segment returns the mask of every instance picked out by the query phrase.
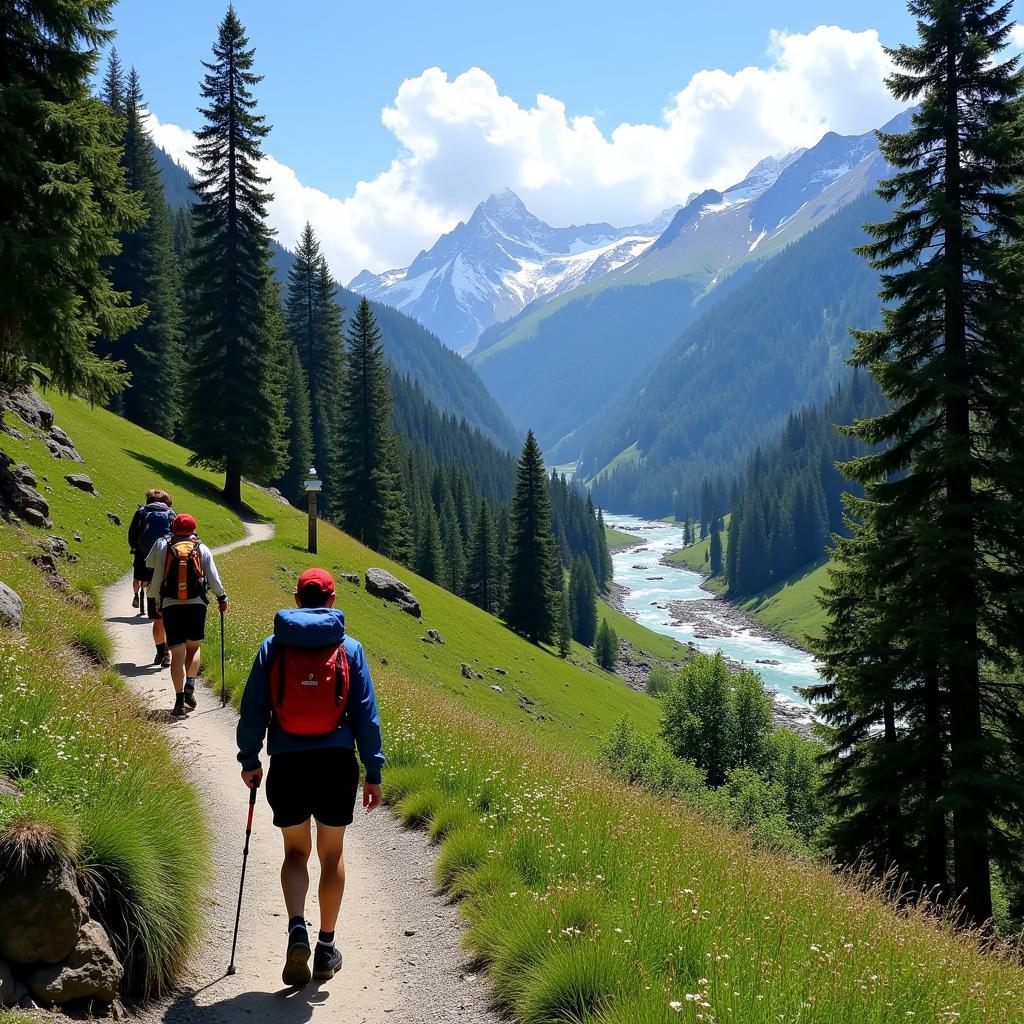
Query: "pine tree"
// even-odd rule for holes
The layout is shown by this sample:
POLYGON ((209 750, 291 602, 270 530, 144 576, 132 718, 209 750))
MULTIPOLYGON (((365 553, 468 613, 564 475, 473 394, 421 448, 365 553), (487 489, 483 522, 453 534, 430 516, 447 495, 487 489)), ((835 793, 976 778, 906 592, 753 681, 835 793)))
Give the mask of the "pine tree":
POLYGON ((712 575, 720 575, 723 567, 721 533, 717 524, 715 524, 712 529, 710 536, 710 567, 712 575))
MULTIPOLYGON (((148 221, 134 232, 121 235, 121 252, 110 261, 112 281, 117 288, 130 292, 135 300, 145 302, 149 311, 145 321, 116 341, 99 347, 124 363, 132 375, 131 385, 111 406, 132 421, 167 438, 173 436, 181 419, 182 333, 179 266, 174 249, 172 220, 145 122, 145 109, 138 75, 134 67, 129 72, 127 86, 118 99, 123 114, 125 127, 122 162, 129 188, 141 195, 149 212, 148 221)), ((107 78, 107 91, 117 88, 110 79, 121 76, 112 56, 107 78)))
POLYGON ((325 517, 334 516, 341 468, 338 462, 339 448, 338 395, 342 385, 344 352, 341 327, 342 310, 335 301, 335 286, 311 224, 307 223, 300 238, 288 276, 288 288, 285 308, 288 332, 297 349, 308 383, 312 433, 314 449, 313 462, 323 480, 322 501, 325 517))
POLYGON ((610 589, 614 574, 614 569, 612 559, 608 547, 605 522, 602 509, 598 508, 597 513, 598 541, 599 545, 599 560, 601 567, 602 592, 606 592, 610 589))
POLYGON ((398 560, 404 559, 408 553, 407 513, 397 471, 398 443, 390 428, 391 396, 388 383, 389 371, 384 359, 380 333, 368 300, 363 297, 349 326, 345 379, 341 390, 339 460, 341 466, 337 504, 341 525, 350 534, 368 546, 398 560))
POLYGON ((567 659, 571 650, 571 615, 568 588, 563 586, 561 597, 561 603, 559 621, 558 648, 560 658, 567 659))
POLYGON ((421 511, 422 535, 416 555, 416 573, 434 583, 442 584, 446 573, 444 553, 438 517, 431 503, 426 501, 421 511))
MULTIPOLYGON (((992 914, 990 859, 1012 863, 1014 838, 1024 822, 1024 780, 1019 767, 1022 710, 987 674, 1009 669, 1024 650, 1024 594, 1018 582, 1024 542, 1018 519, 1024 488, 1019 440, 1024 420, 1021 380, 1024 351, 1018 305, 1024 286, 1018 253, 1024 237, 1024 125, 1019 58, 1000 60, 1013 26, 1010 7, 985 0, 914 0, 920 42, 893 51, 897 70, 888 83, 898 100, 921 103, 907 134, 882 136, 881 152, 897 172, 879 188, 882 196, 897 205, 890 221, 869 228, 874 240, 862 251, 882 273, 883 324, 879 330, 857 332, 853 364, 870 369, 892 405, 890 413, 856 424, 854 436, 883 450, 854 460, 847 473, 864 485, 869 499, 854 508, 870 518, 854 535, 870 529, 878 545, 851 543, 844 553, 858 596, 841 587, 832 600, 845 599, 857 609, 857 622, 871 627, 845 644, 833 629, 822 646, 826 677, 837 688, 838 704, 864 720, 886 716, 883 672, 900 687, 890 694, 894 722, 937 723, 926 696, 930 688, 948 712, 948 766, 941 798, 951 817, 953 886, 967 920, 980 924, 992 914)), ((868 802, 883 778, 850 775, 847 792, 868 802)), ((925 785, 924 767, 910 783, 919 790, 925 785)), ((900 808, 906 813, 915 797, 912 787, 900 808)), ((873 739, 848 738, 857 751, 873 739)), ((847 728, 846 716, 837 713, 834 724, 847 728)), ((905 781, 894 772, 893 788, 905 781)))
POLYGON ((482 500, 472 539, 471 550, 466 579, 466 599, 491 614, 497 614, 501 606, 501 566, 498 550, 497 537, 486 498, 482 500))
POLYGON ((94 349, 96 338, 117 338, 143 321, 146 308, 114 287, 102 263, 119 252, 118 234, 132 231, 145 221, 142 198, 128 190, 120 160, 123 122, 106 104, 90 95, 90 81, 97 65, 98 51, 115 34, 104 26, 111 20, 112 0, 67 0, 59 5, 6 4, 0 36, 0 94, 3 98, 0 139, 3 166, 0 199, 0 389, 15 389, 43 374, 60 391, 83 391, 95 400, 106 401, 126 384, 122 366, 98 356, 94 349))
POLYGON ((116 47, 112 47, 109 54, 106 71, 101 90, 101 97, 104 103, 119 117, 124 117, 126 113, 126 82, 122 65, 116 47))
POLYGON ((583 645, 589 647, 594 645, 598 627, 597 590, 596 581, 588 559, 583 554, 578 554, 573 561, 570 577, 569 590, 570 615, 572 638, 583 645))
POLYGON ((305 500, 304 485, 311 462, 313 449, 308 387, 304 371, 297 351, 290 339, 285 339, 284 344, 286 364, 285 413, 289 422, 287 433, 287 450, 284 473, 276 479, 275 484, 288 500, 301 507, 305 500))
POLYGON ((607 671, 613 671, 617 664, 619 655, 617 634, 604 618, 602 620, 597 632, 594 649, 596 662, 599 666, 607 671))
POLYGON ((252 89, 261 79, 253 72, 254 52, 231 5, 220 25, 200 91, 209 104, 201 111, 205 119, 193 154, 200 165, 193 189, 199 199, 193 209, 193 256, 188 285, 194 295, 189 317, 190 352, 185 434, 199 464, 225 472, 224 497, 232 505, 240 505, 242 474, 259 481, 274 478, 285 455, 283 403, 280 391, 280 349, 270 342, 268 318, 274 311, 268 293, 272 277, 266 209, 271 196, 263 189, 267 181, 256 169, 262 156, 261 143, 270 130, 256 110, 252 89))
POLYGON ((553 582, 559 570, 557 553, 552 530, 552 513, 542 455, 531 429, 525 441, 517 468, 517 481, 510 516, 504 615, 509 625, 533 642, 546 642, 551 639, 558 618, 561 587, 553 588, 553 582))

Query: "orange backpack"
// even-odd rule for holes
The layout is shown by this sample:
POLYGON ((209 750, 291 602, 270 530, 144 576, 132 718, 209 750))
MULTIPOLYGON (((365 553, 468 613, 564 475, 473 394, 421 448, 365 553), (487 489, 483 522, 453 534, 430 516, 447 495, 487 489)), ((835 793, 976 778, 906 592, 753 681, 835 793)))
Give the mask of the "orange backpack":
POLYGON ((167 551, 164 574, 160 590, 161 598, 182 601, 200 598, 205 602, 207 598, 208 583, 203 572, 200 553, 200 543, 198 537, 194 535, 188 537, 176 537, 169 540, 167 551))

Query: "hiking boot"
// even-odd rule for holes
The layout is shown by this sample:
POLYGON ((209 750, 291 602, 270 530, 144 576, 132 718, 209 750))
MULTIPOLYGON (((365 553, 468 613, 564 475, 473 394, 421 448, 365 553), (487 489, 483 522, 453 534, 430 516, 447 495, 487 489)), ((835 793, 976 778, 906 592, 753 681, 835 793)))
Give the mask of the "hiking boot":
POLYGON ((308 936, 305 927, 297 927, 290 930, 285 964, 282 974, 282 980, 286 986, 297 987, 307 984, 311 978, 309 963, 311 952, 308 936))
POLYGON ((139 594, 135 593, 133 596, 132 607, 136 609, 140 607, 139 594))
POLYGON ((171 655, 169 651, 165 650, 162 655, 160 661, 161 667, 166 668, 170 667, 171 663, 171 655))
POLYGON ((167 654, 166 646, 162 644, 156 646, 155 655, 153 661, 153 665, 163 665, 164 658, 167 654))
POLYGON ((334 945, 327 946, 322 943, 318 942, 315 949, 312 975, 315 980, 327 980, 333 977, 341 967, 343 958, 340 950, 334 945))
POLYGON ((176 702, 170 713, 171 717, 176 718, 182 718, 188 716, 188 710, 183 703, 176 702))
POLYGON ((185 704, 191 709, 195 709, 197 706, 197 702, 194 693, 194 687, 190 687, 186 685, 183 691, 183 699, 185 704))

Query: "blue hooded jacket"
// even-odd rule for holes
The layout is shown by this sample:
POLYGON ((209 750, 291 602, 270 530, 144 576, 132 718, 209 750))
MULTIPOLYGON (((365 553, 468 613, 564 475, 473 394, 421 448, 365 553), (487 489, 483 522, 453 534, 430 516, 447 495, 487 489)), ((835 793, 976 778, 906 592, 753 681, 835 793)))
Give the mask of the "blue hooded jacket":
POLYGON ((344 613, 334 608, 294 608, 279 611, 275 617, 274 634, 263 641, 250 672, 243 694, 236 734, 239 761, 245 771, 260 767, 259 755, 266 737, 268 755, 306 750, 336 748, 358 749, 368 783, 380 783, 384 759, 379 715, 369 668, 362 646, 346 634, 344 613), (323 736, 301 736, 289 734, 278 728, 273 719, 267 668, 271 659, 275 637, 288 646, 311 648, 344 645, 350 668, 349 692, 346 715, 338 728, 323 736))

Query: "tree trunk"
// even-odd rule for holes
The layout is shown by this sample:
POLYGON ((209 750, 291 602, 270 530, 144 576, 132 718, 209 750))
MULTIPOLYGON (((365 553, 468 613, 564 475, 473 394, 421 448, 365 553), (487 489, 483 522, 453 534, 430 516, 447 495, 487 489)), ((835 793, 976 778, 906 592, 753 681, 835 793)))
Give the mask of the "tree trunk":
MULTIPOLYGON (((903 784, 895 784, 888 787, 885 797, 885 812, 886 820, 884 824, 886 840, 884 853, 886 862, 883 867, 887 868, 892 864, 903 865, 905 861, 904 840, 899 795, 903 784)), ((884 741, 890 748, 889 753, 891 757, 891 746, 897 744, 897 736, 894 703, 888 699, 883 703, 884 741)))
POLYGON ((925 681, 924 727, 925 757, 925 882, 936 900, 943 902, 948 898, 948 841, 945 803, 943 799, 943 788, 945 781, 945 739, 943 733, 939 686, 936 669, 932 669, 925 681))
POLYGON ((963 215, 960 178, 961 160, 959 133, 959 85, 956 47, 948 40, 946 65, 945 220, 943 224, 947 275, 944 324, 945 427, 947 436, 943 530, 947 558, 945 614, 948 622, 945 649, 950 697, 951 759, 948 789, 953 809, 954 895, 960 899, 966 922, 980 925, 991 917, 989 822, 983 762, 984 742, 980 704, 978 638, 970 409, 968 391, 964 386, 970 379, 964 289, 963 215))
POLYGON ((228 459, 226 466, 225 479, 223 493, 226 503, 235 508, 240 508, 242 504, 241 491, 241 464, 234 459, 228 459))

